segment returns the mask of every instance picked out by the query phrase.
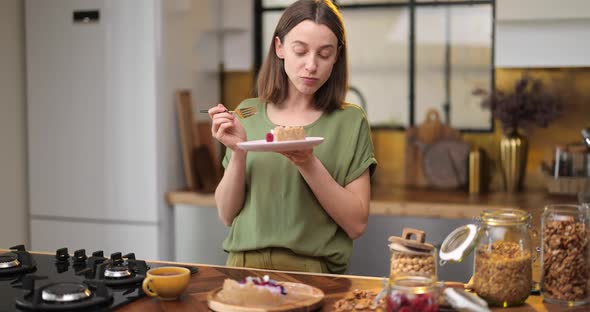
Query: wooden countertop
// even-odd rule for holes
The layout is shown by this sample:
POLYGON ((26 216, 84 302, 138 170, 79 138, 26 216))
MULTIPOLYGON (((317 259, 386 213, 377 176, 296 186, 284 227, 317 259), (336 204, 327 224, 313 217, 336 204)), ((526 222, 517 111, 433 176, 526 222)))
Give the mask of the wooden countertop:
MULTIPOLYGON (((263 276, 267 274, 273 279, 280 281, 299 282, 314 286, 324 291, 326 296, 321 311, 331 311, 334 302, 344 297, 355 289, 362 289, 380 291, 383 281, 379 278, 343 275, 299 273, 263 270, 204 265, 197 265, 200 271, 192 276, 187 290, 178 301, 163 301, 153 298, 143 298, 116 310, 122 312, 165 311, 207 311, 207 293, 222 286, 224 279, 229 278, 237 280, 243 279, 247 276, 263 276)), ((566 307, 542 303, 542 296, 530 296, 524 305, 507 309, 493 309, 498 311, 502 310, 519 312, 524 311, 572 311, 566 307)), ((196 265, 192 264, 182 263, 182 265, 196 265)), ((576 310, 581 312, 584 308, 576 310)))
MULTIPOLYGON (((373 188, 370 209, 371 215, 388 215, 456 219, 466 219, 478 216, 485 210, 503 208, 518 208, 531 212, 535 220, 539 219, 545 205, 552 203, 572 203, 576 202, 575 196, 550 195, 544 190, 515 193, 498 192, 486 193, 478 195, 470 195, 462 191, 444 191, 400 188, 378 189, 373 188)), ((170 192, 166 194, 166 201, 172 206, 178 204, 186 204, 201 207, 215 207, 215 202, 213 194, 202 194, 194 192, 170 192)))
MULTIPOLYGON (((268 275, 274 280, 304 283, 321 289, 325 294, 325 299, 321 311, 331 311, 334 303, 356 289, 379 291, 382 287, 382 278, 347 275, 323 274, 278 271, 243 268, 164 261, 147 261, 153 263, 168 265, 194 266, 199 268, 199 272, 192 275, 187 289, 178 301, 163 301, 150 297, 145 297, 132 302, 115 310, 123 312, 190 311, 208 311, 207 300, 208 293, 222 286, 223 282, 226 278, 241 280, 248 276, 261 276, 268 275)), ((506 311, 515 312, 534 311, 538 312, 557 311, 589 311, 589 306, 574 308, 544 303, 541 296, 530 295, 524 305, 507 309, 497 308, 491 310, 496 311, 506 311)), ((54 253, 44 252, 37 252, 29 251, 32 253, 52 255, 54 253)), ((5 249, 0 249, 0 253, 10 251, 5 249)))

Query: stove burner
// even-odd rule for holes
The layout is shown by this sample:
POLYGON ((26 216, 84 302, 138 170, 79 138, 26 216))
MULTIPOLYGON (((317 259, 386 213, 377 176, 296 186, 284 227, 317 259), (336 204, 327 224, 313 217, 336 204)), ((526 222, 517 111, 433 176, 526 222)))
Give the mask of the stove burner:
POLYGON ((90 290, 86 285, 78 283, 57 283, 59 284, 54 284, 47 287, 42 290, 42 300, 49 302, 72 302, 81 300, 89 298, 93 294, 90 290))
POLYGON ((94 263, 93 265, 95 274, 93 279, 104 281, 105 284, 110 287, 128 286, 139 284, 141 284, 146 276, 146 273, 149 268, 145 262, 146 261, 129 258, 123 262, 119 261, 113 262, 112 259, 99 263, 94 263))
POLYGON ((10 277, 19 274, 24 273, 28 273, 36 270, 36 264, 31 255, 25 249, 24 245, 18 245, 10 248, 10 252, 2 254, 0 254, 0 276, 5 277, 10 277))
POLYGON ((17 267, 20 265, 20 261, 18 261, 18 257, 16 254, 12 253, 6 253, 1 255, 0 256, 0 269, 4 269, 17 267))
POLYGON ((23 290, 29 291, 16 299, 16 305, 19 309, 38 311, 60 311, 64 310, 69 311, 94 311, 100 308, 107 308, 114 300, 113 293, 108 289, 104 283, 98 282, 80 282, 73 280, 47 284, 46 277, 31 275, 27 275, 23 280, 23 290))
POLYGON ((123 265, 119 266, 120 265, 115 265, 108 267, 105 269, 104 276, 107 278, 124 278, 129 277, 131 276, 131 272, 129 271, 128 267, 123 265))

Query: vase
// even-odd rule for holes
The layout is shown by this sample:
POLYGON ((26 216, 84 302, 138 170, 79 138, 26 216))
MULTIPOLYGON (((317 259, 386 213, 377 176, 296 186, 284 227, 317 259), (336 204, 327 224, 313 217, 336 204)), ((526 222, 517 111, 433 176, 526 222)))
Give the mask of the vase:
POLYGON ((500 142, 500 161, 504 180, 505 190, 509 192, 515 192, 520 190, 524 176, 526 166, 527 152, 527 142, 525 137, 520 134, 515 130, 511 130, 505 132, 500 142))

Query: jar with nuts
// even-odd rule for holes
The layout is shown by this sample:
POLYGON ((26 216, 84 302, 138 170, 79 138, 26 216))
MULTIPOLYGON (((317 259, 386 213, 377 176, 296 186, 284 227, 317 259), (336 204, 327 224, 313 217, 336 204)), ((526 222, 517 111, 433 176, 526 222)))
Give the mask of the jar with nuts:
POLYGON ((533 286, 532 277, 532 264, 536 257, 533 251, 532 237, 537 236, 531 229, 531 215, 523 210, 515 209, 501 209, 482 213, 479 226, 471 224, 457 229, 446 238, 441 247, 441 264, 447 261, 460 261, 475 248, 474 263, 473 290, 491 305, 507 307, 519 305, 525 302, 529 295, 533 286))
POLYGON ((559 303, 571 306, 586 304, 590 302, 590 215, 588 206, 570 205, 550 205, 545 208, 542 219, 542 278, 541 287, 545 302, 559 303))
POLYGON ((408 275, 418 275, 430 278, 436 281, 437 275, 436 250, 434 246, 425 242, 425 233, 419 230, 408 228, 404 228, 401 237, 393 236, 389 238, 390 258, 391 262, 390 271, 390 278, 394 278, 398 274, 408 275))

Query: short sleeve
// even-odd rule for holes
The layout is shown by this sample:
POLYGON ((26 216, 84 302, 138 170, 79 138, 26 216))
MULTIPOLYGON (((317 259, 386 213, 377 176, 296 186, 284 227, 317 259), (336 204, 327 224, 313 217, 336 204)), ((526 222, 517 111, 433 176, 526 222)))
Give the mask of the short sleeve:
POLYGON ((353 148, 354 155, 353 157, 346 176, 344 185, 346 185, 353 181, 362 175, 367 168, 369 168, 371 177, 376 169, 377 161, 374 152, 373 143, 372 143, 370 127, 364 113, 362 115, 358 128, 358 135, 356 140, 356 144, 353 148))

